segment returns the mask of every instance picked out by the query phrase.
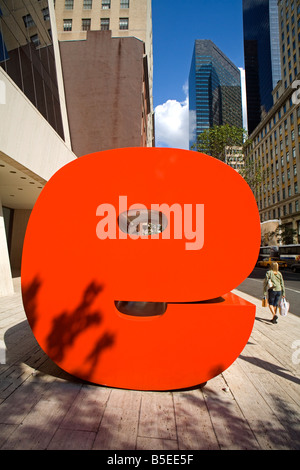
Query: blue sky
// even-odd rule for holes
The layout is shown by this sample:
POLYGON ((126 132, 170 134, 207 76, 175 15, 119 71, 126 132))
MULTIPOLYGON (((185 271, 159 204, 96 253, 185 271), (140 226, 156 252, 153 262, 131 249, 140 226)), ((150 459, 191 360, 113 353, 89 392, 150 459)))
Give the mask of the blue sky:
POLYGON ((242 0, 152 0, 153 43, 154 71, 153 96, 156 119, 157 146, 185 147, 188 139, 187 132, 187 119, 188 113, 187 92, 186 88, 195 39, 211 39, 228 57, 239 68, 244 68, 243 37, 242 10, 242 0), (166 136, 169 129, 174 135, 174 141, 166 136), (186 143, 181 143, 183 138, 186 143), (163 143, 162 138, 167 141, 163 143))

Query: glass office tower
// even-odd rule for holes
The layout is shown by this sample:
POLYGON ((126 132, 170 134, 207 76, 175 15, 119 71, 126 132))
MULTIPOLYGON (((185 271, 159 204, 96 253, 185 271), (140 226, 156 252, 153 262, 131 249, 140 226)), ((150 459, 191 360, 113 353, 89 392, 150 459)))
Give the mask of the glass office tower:
POLYGON ((189 78, 189 103, 190 125, 190 147, 196 140, 198 135, 205 130, 215 125, 220 125, 227 124, 242 127, 241 80, 239 69, 232 63, 212 41, 208 40, 196 40, 193 53, 189 78))
POLYGON ((272 91, 281 79, 280 56, 279 29, 277 0, 243 0, 244 51, 245 61, 247 105, 248 123, 249 134, 254 130, 264 116, 271 108, 273 104, 272 91))

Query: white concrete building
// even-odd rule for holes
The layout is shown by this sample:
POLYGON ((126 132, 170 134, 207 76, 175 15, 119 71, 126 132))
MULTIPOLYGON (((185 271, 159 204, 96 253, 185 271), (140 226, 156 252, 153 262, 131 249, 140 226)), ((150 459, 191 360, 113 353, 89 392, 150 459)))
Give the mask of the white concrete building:
POLYGON ((0 164, 0 297, 13 293, 13 276, 20 274, 23 241, 28 220, 32 209, 44 185, 56 171, 76 158, 70 147, 70 139, 64 99, 53 3, 45 0, 31 0, 31 2, 0 0, 0 164))

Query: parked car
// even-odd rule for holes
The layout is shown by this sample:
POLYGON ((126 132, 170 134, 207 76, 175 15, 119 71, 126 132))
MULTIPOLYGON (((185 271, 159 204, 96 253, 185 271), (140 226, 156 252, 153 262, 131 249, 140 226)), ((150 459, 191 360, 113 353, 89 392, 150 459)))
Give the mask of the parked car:
POLYGON ((287 267, 287 266, 286 262, 280 260, 280 259, 272 257, 267 257, 257 262, 257 265, 261 267, 265 267, 269 268, 273 262, 274 262, 278 263, 279 267, 279 268, 283 268, 287 267))
POLYGON ((290 266, 292 271, 295 272, 300 272, 300 262, 296 263, 295 263, 290 266))

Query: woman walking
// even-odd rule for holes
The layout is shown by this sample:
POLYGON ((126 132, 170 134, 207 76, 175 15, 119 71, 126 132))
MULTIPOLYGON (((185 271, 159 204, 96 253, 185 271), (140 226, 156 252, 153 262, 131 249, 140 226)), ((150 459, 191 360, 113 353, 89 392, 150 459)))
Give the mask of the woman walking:
POLYGON ((264 281, 263 287, 264 293, 264 297, 268 296, 268 300, 269 308, 271 312, 272 316, 271 323, 277 323, 278 316, 277 315, 277 309, 279 305, 280 299, 281 297, 285 297, 285 288, 283 279, 282 275, 279 271, 278 263, 274 262, 271 265, 271 269, 267 272, 264 281))

